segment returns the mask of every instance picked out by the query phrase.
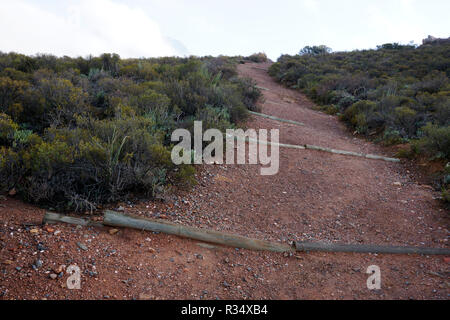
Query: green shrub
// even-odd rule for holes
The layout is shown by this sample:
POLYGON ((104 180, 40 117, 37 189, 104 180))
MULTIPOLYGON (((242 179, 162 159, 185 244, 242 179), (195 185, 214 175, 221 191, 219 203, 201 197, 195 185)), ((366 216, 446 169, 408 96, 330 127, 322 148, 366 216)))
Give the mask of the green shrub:
POLYGON ((328 100, 332 103, 338 108, 340 112, 344 112, 347 108, 354 104, 357 100, 354 96, 343 90, 334 90, 336 91, 331 91, 328 100))
POLYGON ((1 146, 0 149, 0 190, 7 191, 11 190, 16 184, 19 178, 24 171, 19 154, 8 148, 1 146))
POLYGON ((256 103, 261 99, 263 95, 260 89, 256 87, 256 82, 250 78, 234 78, 233 83, 237 84, 242 96, 242 101, 246 108, 252 111, 260 112, 260 107, 256 103))
POLYGON ((330 115, 334 115, 340 112, 340 108, 334 105, 328 105, 330 106, 325 106, 324 112, 330 115))
POLYGON ((377 120, 377 115, 376 111, 377 107, 376 103, 367 100, 363 100, 353 104, 353 105, 346 109, 344 113, 344 120, 348 121, 359 133, 366 134, 371 129, 375 129, 381 126, 377 120))
POLYGON ((416 147, 418 151, 427 155, 433 158, 437 158, 450 159, 450 126, 440 127, 429 122, 427 125, 421 128, 423 136, 419 140, 415 142, 416 147))
POLYGON ((7 145, 9 145, 12 141, 14 139, 14 135, 16 131, 19 127, 16 123, 14 123, 9 115, 2 113, 0 113, 0 144, 7 145))
POLYGON ((413 145, 407 145, 407 146, 402 148, 397 152, 395 156, 399 158, 412 159, 416 156, 416 151, 413 145))
POLYGON ((395 121, 399 127, 404 129, 406 137, 407 136, 414 136, 415 133, 417 129, 416 128, 417 122, 416 118, 418 113, 414 110, 408 107, 404 106, 400 107, 398 107, 394 109, 395 119, 395 121))
POLYGON ((257 53, 250 55, 248 58, 250 61, 258 63, 266 62, 268 59, 267 60, 267 55, 264 53, 257 53))

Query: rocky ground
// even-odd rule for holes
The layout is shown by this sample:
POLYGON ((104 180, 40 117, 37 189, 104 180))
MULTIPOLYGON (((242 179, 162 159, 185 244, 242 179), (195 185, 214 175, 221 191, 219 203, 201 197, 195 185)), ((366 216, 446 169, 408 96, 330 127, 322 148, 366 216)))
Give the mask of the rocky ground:
MULTIPOLYGON (((0 299, 450 299, 449 258, 440 256, 309 253, 287 255, 214 246, 166 235, 126 229, 76 227, 62 224, 47 226, 40 225, 45 210, 26 204, 13 197, 0 198, 0 299), (376 264, 381 268, 382 286, 380 290, 368 290, 366 268, 376 264), (66 267, 77 264, 81 271, 81 290, 68 289, 66 267)), ((177 191, 163 203, 143 200, 136 203, 121 203, 116 206, 122 211, 148 217, 156 217, 195 226, 219 230, 256 238, 284 242, 303 240, 373 244, 448 247, 449 215, 436 199, 439 195, 428 186, 420 183, 409 163, 394 163, 364 159, 315 151, 282 148, 280 152, 280 172, 274 176, 260 176, 259 165, 205 165, 198 169, 198 185, 189 191, 177 191)), ((267 75, 268 64, 246 64, 238 66, 240 74, 254 78, 263 89, 262 112, 279 117, 304 122, 304 127, 253 116, 247 124, 249 128, 279 128, 280 142, 292 144, 312 144, 339 149, 391 156, 388 150, 355 137, 334 117, 313 110, 311 102, 298 92, 281 87, 267 75)))

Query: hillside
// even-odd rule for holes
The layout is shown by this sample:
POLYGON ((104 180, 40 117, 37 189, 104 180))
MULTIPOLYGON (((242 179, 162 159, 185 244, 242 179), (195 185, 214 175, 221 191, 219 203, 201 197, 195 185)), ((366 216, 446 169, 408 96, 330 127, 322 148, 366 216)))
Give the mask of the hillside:
MULTIPOLYGON (((428 159, 441 161, 444 167, 450 158, 450 44, 448 40, 431 39, 421 46, 390 44, 381 45, 375 50, 367 50, 331 53, 328 47, 306 47, 296 56, 283 55, 272 65, 269 72, 277 81, 291 88, 300 90, 321 106, 318 108, 329 114, 337 114, 355 132, 387 145, 409 144, 409 148, 403 149, 399 156, 413 157, 417 155, 425 155, 428 159)), ((438 187, 443 188, 444 199, 449 200, 448 184, 450 180, 450 167, 446 166, 446 174, 441 175, 438 187)))

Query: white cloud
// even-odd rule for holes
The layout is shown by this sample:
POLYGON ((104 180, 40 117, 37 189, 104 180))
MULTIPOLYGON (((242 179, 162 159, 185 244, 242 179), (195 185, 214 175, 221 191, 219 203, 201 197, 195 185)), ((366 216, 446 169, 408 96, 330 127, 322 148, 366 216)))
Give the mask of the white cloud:
POLYGON ((386 12, 375 6, 368 6, 368 12, 369 16, 368 23, 377 39, 378 42, 382 41, 383 43, 392 42, 401 42, 406 43, 412 40, 417 43, 421 40, 424 33, 419 23, 420 17, 411 5, 412 1, 403 0, 401 3, 402 7, 401 14, 388 16, 386 12))
POLYGON ((14 51, 27 54, 44 53, 50 53, 60 56, 65 55, 74 56, 91 54, 96 55, 107 52, 119 53, 122 57, 161 56, 178 55, 180 54, 163 35, 159 27, 143 10, 114 2, 110 0, 82 0, 75 6, 70 7, 64 14, 55 14, 25 0, 0 0, 0 50, 5 52, 14 51))
POLYGON ((303 0, 302 3, 303 6, 311 13, 312 13, 316 14, 320 12, 319 3, 318 4, 317 0, 303 0))

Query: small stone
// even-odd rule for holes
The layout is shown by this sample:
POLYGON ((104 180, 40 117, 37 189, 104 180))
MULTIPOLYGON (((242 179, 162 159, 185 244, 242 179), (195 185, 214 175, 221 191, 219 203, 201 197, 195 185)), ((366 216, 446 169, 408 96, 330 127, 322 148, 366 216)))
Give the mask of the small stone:
POLYGON ((58 276, 56 274, 52 273, 52 275, 51 273, 49 277, 53 280, 55 280, 58 276))
POLYGON ((3 264, 10 265, 14 262, 10 260, 5 260, 3 263, 3 264))
POLYGON ((38 234, 39 233, 39 229, 33 228, 35 229, 31 229, 30 232, 32 234, 38 234))
POLYGON ((230 283, 229 285, 226 280, 225 282, 224 280, 223 285, 223 286, 227 288, 230 287, 230 283))
POLYGON ((88 249, 88 247, 82 243, 81 242, 77 242, 77 246, 81 249, 85 251, 89 250, 88 249))
POLYGON ((18 266, 19 267, 14 268, 18 271, 21 271, 22 269, 22 268, 18 266))
POLYGON ((9 197, 10 196, 15 196, 17 193, 16 189, 14 188, 12 189, 8 192, 9 197))
POLYGON ((121 212, 125 211, 125 208, 123 206, 119 206, 117 209, 117 211, 123 211, 121 212))
POLYGON ((402 186, 401 182, 394 182, 393 185, 396 186, 402 186))
POLYGON ((95 271, 88 270, 87 273, 88 273, 90 277, 95 277, 99 274, 95 271))
POLYGON ((119 232, 119 230, 117 229, 109 229, 109 231, 108 231, 110 235, 113 235, 119 232))
POLYGON ((55 269, 53 271, 57 274, 59 274, 65 270, 66 266, 65 265, 61 265, 59 266, 55 269))
POLYGON ((46 227, 45 230, 49 233, 54 233, 55 231, 55 229, 50 227, 46 227))
POLYGON ((38 268, 42 267, 43 263, 43 261, 39 259, 37 260, 36 260, 34 265, 38 268))
POLYGON ((139 296, 139 300, 154 300, 155 297, 153 295, 142 293, 140 293, 139 296))

